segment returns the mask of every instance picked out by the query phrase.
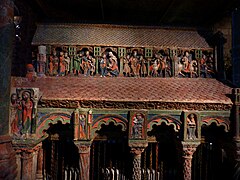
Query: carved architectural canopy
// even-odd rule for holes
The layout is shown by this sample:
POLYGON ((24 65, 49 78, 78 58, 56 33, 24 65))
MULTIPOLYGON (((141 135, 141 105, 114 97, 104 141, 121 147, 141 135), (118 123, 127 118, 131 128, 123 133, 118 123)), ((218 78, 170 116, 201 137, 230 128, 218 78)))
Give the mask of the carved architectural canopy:
POLYGON ((111 46, 134 47, 163 47, 167 48, 171 47, 180 48, 200 48, 209 49, 211 48, 203 37, 198 33, 197 29, 182 29, 154 27, 144 27, 124 26, 110 25, 76 24, 40 24, 37 28, 35 35, 32 42, 33 45, 43 45, 41 44, 50 45, 83 45, 106 46, 111 46))
POLYGON ((126 78, 122 77, 114 78, 94 78, 63 77, 57 78, 39 78, 34 82, 30 82, 23 78, 13 78, 12 85, 19 87, 38 87, 43 94, 39 104, 38 102, 39 107, 46 107, 75 108, 79 107, 84 108, 127 109, 169 109, 178 110, 182 109, 195 110, 230 110, 232 106, 232 100, 226 95, 231 94, 231 88, 214 79, 202 79, 180 78, 126 78))

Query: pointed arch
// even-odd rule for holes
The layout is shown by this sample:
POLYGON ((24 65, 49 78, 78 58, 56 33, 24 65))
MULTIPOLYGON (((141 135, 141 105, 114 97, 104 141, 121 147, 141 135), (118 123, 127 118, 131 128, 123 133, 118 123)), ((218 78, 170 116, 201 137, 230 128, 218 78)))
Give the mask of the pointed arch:
POLYGON ((47 130, 50 126, 50 124, 57 124, 59 122, 63 123, 61 124, 65 124, 69 123, 70 124, 71 117, 71 113, 61 112, 57 112, 53 113, 50 113, 42 117, 41 118, 39 121, 38 126, 37 124, 36 134, 38 138, 40 138, 44 136, 45 134, 45 130, 47 130))
POLYGON ((109 114, 107 115, 103 115, 99 117, 93 121, 91 134, 93 138, 95 135, 95 133, 96 131, 101 129, 101 125, 109 125, 111 122, 116 126, 120 125, 122 130, 122 131, 126 131, 127 129, 127 124, 128 120, 120 115, 113 115, 109 114))
POLYGON ((228 118, 218 117, 204 117, 201 121, 201 125, 202 127, 204 125, 209 126, 213 123, 215 123, 218 127, 222 126, 224 127, 224 131, 227 132, 229 131, 230 127, 230 122, 228 118))
POLYGON ((153 125, 160 125, 164 122, 167 126, 173 125, 175 131, 178 132, 180 130, 182 123, 181 121, 171 116, 167 115, 157 115, 153 117, 152 117, 148 123, 147 128, 147 130, 148 132, 152 130, 153 129, 153 125))

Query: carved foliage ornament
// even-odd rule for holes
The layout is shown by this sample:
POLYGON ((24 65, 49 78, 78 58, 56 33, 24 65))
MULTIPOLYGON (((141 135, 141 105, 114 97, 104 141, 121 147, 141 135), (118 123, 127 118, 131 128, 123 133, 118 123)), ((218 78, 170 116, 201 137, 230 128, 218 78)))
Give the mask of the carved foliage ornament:
POLYGON ((171 102, 131 102, 105 101, 83 100, 52 100, 42 99, 40 103, 38 104, 42 107, 50 108, 48 107, 61 108, 76 108, 79 106, 78 105, 83 108, 98 108, 103 109, 101 108, 114 109, 151 109, 172 110, 177 110, 181 109, 190 110, 197 110, 201 111, 206 110, 214 110, 219 111, 224 110, 231 110, 232 106, 231 104, 213 103, 193 103, 171 102))

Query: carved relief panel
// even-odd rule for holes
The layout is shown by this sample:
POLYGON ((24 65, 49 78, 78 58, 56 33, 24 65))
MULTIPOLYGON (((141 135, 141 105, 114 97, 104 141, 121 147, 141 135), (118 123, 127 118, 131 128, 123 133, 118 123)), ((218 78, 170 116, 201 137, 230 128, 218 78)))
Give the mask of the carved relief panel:
POLYGON ((11 131, 10 133, 15 137, 24 137, 28 135, 29 134, 34 134, 36 129, 36 123, 37 107, 38 101, 40 97, 39 89, 37 88, 17 88, 16 91, 11 94, 10 107, 10 127, 11 131))
POLYGON ((147 131, 147 112, 143 111, 131 111, 130 113, 129 130, 129 139, 138 140, 144 140, 146 139, 147 131))

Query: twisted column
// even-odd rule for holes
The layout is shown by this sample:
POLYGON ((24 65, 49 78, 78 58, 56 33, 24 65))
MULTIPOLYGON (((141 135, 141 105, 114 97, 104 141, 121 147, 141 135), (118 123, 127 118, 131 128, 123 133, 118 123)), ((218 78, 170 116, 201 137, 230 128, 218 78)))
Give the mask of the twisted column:
POLYGON ((145 142, 141 143, 131 143, 129 144, 131 149, 131 154, 133 154, 133 167, 132 180, 141 180, 141 157, 142 151, 143 153, 146 147, 147 147, 147 143, 145 142))
POLYGON ((184 176, 184 180, 191 180, 192 170, 192 161, 193 155, 197 148, 200 143, 198 142, 182 142, 183 148, 183 156, 184 162, 183 166, 184 166, 183 172, 184 176))

